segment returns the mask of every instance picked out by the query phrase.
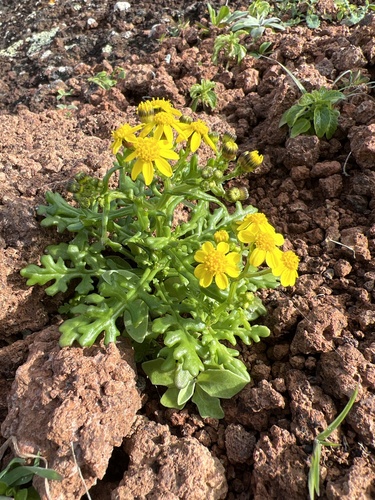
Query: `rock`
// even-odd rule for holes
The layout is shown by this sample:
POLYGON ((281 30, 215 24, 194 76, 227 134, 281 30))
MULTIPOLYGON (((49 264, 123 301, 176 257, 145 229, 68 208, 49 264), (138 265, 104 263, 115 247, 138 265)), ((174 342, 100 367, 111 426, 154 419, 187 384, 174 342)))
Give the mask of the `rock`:
POLYGON ((318 364, 318 373, 322 381, 322 386, 327 393, 338 399, 345 397, 349 399, 360 379, 361 381, 359 393, 359 398, 361 397, 365 389, 375 383, 375 365, 368 362, 360 351, 350 344, 346 344, 337 347, 334 351, 323 353, 318 364))
POLYGON ((239 463, 244 463, 251 457, 256 441, 254 433, 247 432, 242 425, 236 424, 229 424, 225 431, 225 444, 228 458, 230 462, 234 464, 239 463))
POLYGON ((111 500, 128 500, 137 498, 176 500, 217 500, 226 498, 227 488, 224 468, 218 459, 211 456, 210 452, 196 439, 192 437, 183 438, 179 439, 171 434, 168 427, 150 421, 145 417, 139 417, 134 426, 133 434, 125 440, 125 449, 130 458, 130 464, 118 488, 112 492, 111 500))
POLYGON ((364 169, 374 170, 375 162, 375 124, 373 123, 366 126, 365 125, 353 127, 348 134, 350 141, 350 147, 354 157, 359 166, 364 169))
POLYGON ((375 448, 375 395, 369 393, 364 396, 356 403, 353 406, 347 417, 347 421, 359 436, 364 443, 372 448, 375 448))
MULTIPOLYGON (((319 432, 327 427, 334 419, 337 415, 337 410, 331 398, 325 394, 320 387, 312 385, 305 374, 298 370, 292 370, 288 372, 286 379, 287 381, 287 386, 291 399, 290 406, 292 414, 292 419, 291 430, 300 442, 311 443, 319 432)), ((331 435, 330 439, 335 440, 336 435, 331 435)))
POLYGON ((362 500, 374 498, 375 494, 373 478, 375 477, 375 465, 369 461, 368 457, 354 457, 353 464, 348 470, 345 475, 333 480, 329 480, 326 489, 327 500, 362 500))
MULTIPOLYGON (((132 353, 123 342, 86 348, 70 348, 60 349, 57 342, 58 334, 56 327, 42 331, 31 346, 28 360, 17 371, 8 402, 9 412, 1 428, 2 434, 5 438, 12 436, 16 438, 20 450, 24 453, 40 454, 47 459, 49 467, 62 474, 64 478, 61 482, 55 481, 50 482, 51 497, 55 500, 75 500, 84 494, 85 490, 72 454, 72 448, 88 489, 104 476, 113 447, 121 445, 123 439, 129 432, 137 411, 141 407, 140 397, 136 388, 132 353)), ((46 499, 44 480, 36 477, 33 482, 42 499, 46 499)))
POLYGON ((290 350, 292 354, 313 354, 319 352, 325 352, 330 351, 334 348, 333 337, 339 337, 342 331, 348 324, 347 316, 336 307, 330 305, 326 305, 313 310, 298 324, 295 336, 292 341, 290 350))
POLYGON ((287 155, 284 164, 289 168, 304 165, 312 168, 317 162, 320 152, 320 140, 315 136, 305 136, 301 135, 294 138, 287 139, 286 144, 287 155))
POLYGON ((253 482, 254 488, 253 492, 255 500, 274 499, 300 500, 307 497, 307 480, 306 455, 296 443, 296 438, 286 430, 274 425, 269 431, 263 435, 257 443, 253 457, 254 461, 253 482))

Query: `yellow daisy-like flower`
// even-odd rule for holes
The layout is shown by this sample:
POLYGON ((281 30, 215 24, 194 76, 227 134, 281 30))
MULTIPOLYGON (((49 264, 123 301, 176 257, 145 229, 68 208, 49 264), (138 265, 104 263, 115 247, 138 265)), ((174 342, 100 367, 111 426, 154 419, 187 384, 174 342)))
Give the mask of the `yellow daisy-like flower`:
POLYGON ((284 238, 281 233, 261 232, 256 235, 254 243, 255 243, 255 248, 251 253, 249 261, 252 266, 257 267, 261 265, 265 261, 268 266, 272 269, 276 268, 279 264, 282 252, 278 247, 284 243, 284 238))
POLYGON ((224 242, 228 242, 229 240, 229 235, 227 231, 223 230, 220 230, 214 233, 214 239, 216 243, 224 242))
POLYGON ((253 243, 256 235, 260 232, 267 232, 274 233, 275 231, 274 227, 269 223, 267 218, 264 213, 259 213, 248 214, 239 224, 238 229, 238 237, 239 241, 246 243, 253 243))
POLYGON ((199 285, 205 288, 211 285, 214 278, 217 286, 222 290, 226 289, 229 284, 228 275, 233 278, 239 277, 240 271, 238 266, 241 257, 238 252, 229 252, 229 244, 226 242, 219 242, 216 249, 211 242, 205 242, 200 249, 195 253, 194 258, 199 264, 194 270, 194 274, 199 280, 199 285))
POLYGON ((159 141, 152 137, 140 138, 133 143, 134 151, 127 156, 124 160, 129 162, 137 158, 131 172, 131 177, 134 181, 142 171, 146 186, 147 185, 151 184, 154 176, 154 166, 164 175, 167 177, 171 177, 173 173, 171 166, 166 159, 177 160, 179 159, 179 154, 172 150, 173 145, 167 141, 159 141))
POLYGON ((213 151, 217 150, 215 145, 209 136, 209 127, 201 120, 197 120, 199 121, 188 123, 181 123, 181 127, 183 131, 184 135, 180 134, 177 138, 177 142, 181 142, 187 138, 190 138, 190 149, 193 154, 199 147, 201 143, 202 139, 213 151))
POLYGON ((140 125, 132 127, 128 124, 124 124, 114 131, 112 131, 113 142, 111 146, 112 153, 116 155, 120 148, 124 142, 133 143, 136 139, 135 132, 143 127, 140 125))
POLYGON ((292 251, 287 251, 281 253, 280 259, 277 266, 272 269, 272 273, 276 276, 280 276, 280 282, 282 286, 294 286, 295 282, 298 277, 297 271, 299 263, 299 259, 297 255, 292 251))
POLYGON ((176 109, 175 109, 169 100, 161 99, 157 98, 153 98, 150 102, 153 108, 158 111, 163 111, 169 114, 171 114, 178 117, 182 116, 182 112, 176 109))
POLYGON ((162 111, 157 113, 153 116, 151 121, 145 125, 140 135, 144 137, 154 129, 153 136, 156 140, 160 140, 164 136, 168 142, 174 142, 173 132, 173 128, 177 133, 186 138, 180 123, 172 114, 162 111))

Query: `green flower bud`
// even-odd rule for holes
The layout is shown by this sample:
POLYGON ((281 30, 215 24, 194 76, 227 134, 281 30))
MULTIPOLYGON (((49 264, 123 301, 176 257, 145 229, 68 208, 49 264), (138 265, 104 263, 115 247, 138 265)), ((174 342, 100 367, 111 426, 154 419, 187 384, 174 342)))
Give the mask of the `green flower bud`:
POLYGON ((182 115, 179 119, 179 120, 181 123, 190 124, 194 121, 193 120, 190 116, 186 115, 182 115))
POLYGON ((219 140, 219 134, 217 132, 211 131, 208 134, 208 136, 216 146, 219 140))
POLYGON ((223 172, 219 170, 215 170, 213 174, 213 178, 218 181, 220 181, 223 177, 223 172))
POLYGON ((202 170, 201 175, 203 179, 208 179, 212 177, 214 173, 214 169, 211 167, 206 167, 202 170))
POLYGON ((246 200, 249 196, 248 190, 246 188, 242 187, 233 187, 227 191, 225 197, 227 201, 232 202, 242 201, 246 200))

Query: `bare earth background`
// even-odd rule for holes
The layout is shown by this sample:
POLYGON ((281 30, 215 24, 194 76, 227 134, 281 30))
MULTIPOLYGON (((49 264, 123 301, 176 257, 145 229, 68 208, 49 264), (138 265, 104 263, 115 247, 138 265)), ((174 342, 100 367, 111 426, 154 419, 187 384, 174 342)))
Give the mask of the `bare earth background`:
MULTIPOLYGON (((0 9, 0 339, 0 417, 3 440, 14 435, 22 451, 41 453, 66 479, 51 484, 52 499, 77 499, 86 493, 73 458, 72 448, 93 499, 300 499, 307 498, 307 476, 313 439, 340 413, 358 382, 359 398, 335 437, 342 447, 323 450, 321 498, 347 500, 375 498, 375 184, 375 104, 373 91, 367 89, 340 105, 339 129, 330 141, 309 135, 290 139, 286 128, 277 127, 281 116, 300 96, 296 87, 277 64, 248 57, 238 66, 213 66, 211 58, 215 33, 204 38, 194 22, 208 16, 205 2, 163 1, 132 2, 126 11, 113 0, 45 0, 29 1, 3 0, 0 9), (169 98, 180 110, 188 112, 190 86, 203 78, 217 81, 218 106, 212 114, 198 113, 213 129, 236 131, 240 151, 257 149, 266 156, 263 168, 236 181, 250 190, 249 202, 265 213, 287 240, 284 249, 293 249, 301 258, 300 277, 294 288, 262 293, 269 313, 264 320, 273 334, 256 346, 238 346, 253 380, 238 396, 224 403, 224 420, 200 419, 193 404, 181 412, 165 409, 159 403, 160 395, 137 370, 127 344, 59 350, 57 309, 64 297, 47 298, 41 288, 29 289, 18 271, 28 263, 36 261, 47 245, 68 237, 40 227, 35 210, 48 189, 64 193, 67 182, 81 170, 101 177, 114 161, 109 149, 111 130, 134 117, 136 105, 146 96, 169 98), (87 80, 101 70, 110 72, 117 67, 125 69, 125 78, 107 92, 87 80), (74 90, 64 103, 77 109, 56 109, 58 89, 74 90), (173 31, 179 18, 191 23, 178 33, 173 31)), ((261 41, 273 42, 273 56, 295 73, 308 90, 328 86, 344 70, 358 70, 375 80, 375 16, 371 13, 357 27, 325 25, 315 31, 299 26, 274 35, 267 30, 261 41)), ((42 497, 46 499, 43 483, 35 483, 42 497)), ((241 2, 229 2, 232 9, 241 7, 241 2)))

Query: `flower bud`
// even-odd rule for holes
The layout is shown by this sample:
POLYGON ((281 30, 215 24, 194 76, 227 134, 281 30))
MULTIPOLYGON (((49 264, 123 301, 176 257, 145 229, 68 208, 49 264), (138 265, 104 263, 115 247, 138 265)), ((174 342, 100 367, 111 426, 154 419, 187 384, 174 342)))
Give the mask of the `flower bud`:
POLYGON ((237 138, 237 136, 236 135, 229 132, 225 132, 222 138, 222 142, 224 143, 229 142, 235 142, 237 138))
POLYGON ((206 167, 202 170, 201 175, 203 179, 207 179, 211 178, 214 173, 214 169, 211 167, 206 167))
POLYGON ((248 151, 242 153, 238 159, 237 163, 240 168, 245 172, 251 172, 253 171, 262 164, 264 158, 263 157, 257 150, 255 150, 250 152, 248 151))
POLYGON ((214 239, 216 243, 224 242, 228 242, 229 240, 229 235, 227 231, 223 230, 220 230, 214 233, 214 239))
POLYGON ((223 177, 223 172, 219 170, 215 170, 213 173, 213 177, 216 181, 220 181, 223 177))
POLYGON ((154 109, 150 101, 143 101, 145 102, 141 102, 138 106, 137 111, 139 118, 142 123, 150 123, 152 120, 154 116, 154 109))
POLYGON ((235 159, 238 148, 238 145, 233 141, 228 141, 223 143, 222 150, 222 155, 227 161, 235 159))
POLYGON ((192 123, 193 121, 193 120, 190 116, 186 115, 182 115, 179 119, 180 122, 185 124, 189 124, 188 125, 192 123))
POLYGON ((219 140, 219 134, 217 132, 211 131, 208 134, 208 136, 216 146, 219 140))
POLYGON ((242 201, 246 200, 249 196, 248 190, 244 187, 233 187, 226 192, 226 196, 225 197, 229 202, 233 202, 242 201))

